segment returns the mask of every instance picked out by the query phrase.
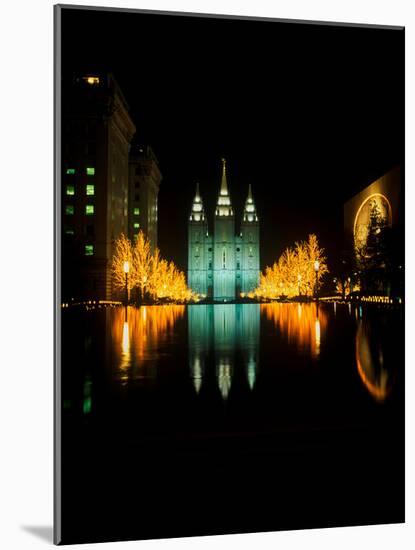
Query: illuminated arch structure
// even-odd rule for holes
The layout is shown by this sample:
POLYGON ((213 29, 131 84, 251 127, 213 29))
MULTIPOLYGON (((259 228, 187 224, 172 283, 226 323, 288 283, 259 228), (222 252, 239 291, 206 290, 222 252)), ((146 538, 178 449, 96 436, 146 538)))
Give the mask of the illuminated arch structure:
MULTIPOLYGON (((395 228, 403 224, 403 215, 401 215, 401 175, 400 168, 396 167, 373 182, 345 203, 344 208, 344 225, 346 240, 353 247, 357 260, 364 260, 370 257, 370 250, 366 250, 366 246, 370 225, 370 216, 374 209, 382 220, 383 224, 388 227, 395 228)), ((396 243, 400 246, 404 243, 396 243)))

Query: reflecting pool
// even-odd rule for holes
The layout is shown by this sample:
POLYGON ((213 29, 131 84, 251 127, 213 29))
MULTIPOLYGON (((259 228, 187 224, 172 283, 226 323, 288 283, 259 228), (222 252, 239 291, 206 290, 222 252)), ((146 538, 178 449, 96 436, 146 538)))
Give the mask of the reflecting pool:
POLYGON ((62 445, 64 450, 63 477, 64 505, 78 530, 79 540, 105 530, 107 539, 217 533, 225 531, 264 530, 313 526, 345 525, 399 520, 403 517, 404 411, 403 321, 402 310, 373 305, 272 303, 110 308, 87 311, 68 310, 63 313, 62 385, 63 401, 62 445), (80 496, 87 490, 87 501, 80 496))

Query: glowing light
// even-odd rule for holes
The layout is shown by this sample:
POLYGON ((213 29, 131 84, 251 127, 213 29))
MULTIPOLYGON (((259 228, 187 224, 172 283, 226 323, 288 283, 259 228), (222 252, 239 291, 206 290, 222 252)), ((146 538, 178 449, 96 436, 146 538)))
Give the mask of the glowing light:
POLYGON ((158 248, 152 254, 149 241, 140 230, 133 245, 129 239, 122 234, 115 244, 116 249, 112 264, 112 271, 114 286, 124 292, 125 288, 125 279, 123 265, 127 258, 130 263, 130 275, 128 279, 128 289, 137 288, 141 296, 148 295, 152 298, 180 302, 194 301, 199 297, 187 287, 184 273, 178 269, 173 262, 169 262, 161 258, 158 248))
POLYGON ((251 358, 248 362, 247 374, 248 382, 249 386, 251 390, 252 391, 255 385, 256 377, 256 364, 255 359, 251 358))
POLYGON ((124 353, 128 353, 130 348, 129 329, 129 325, 127 321, 125 321, 123 325, 122 342, 122 350, 124 353))
POLYGON ((370 342, 370 332, 367 325, 362 321, 360 321, 356 335, 356 364, 359 375, 363 384, 375 400, 382 402, 388 397, 391 387, 391 378, 388 372, 384 367, 383 360, 383 355, 381 347, 381 340, 370 342), (377 347, 377 354, 371 351, 377 347))
POLYGON ((301 295, 305 296, 312 291, 315 285, 328 271, 326 259, 315 235, 309 235, 308 241, 297 243, 294 249, 287 248, 277 261, 271 266, 266 268, 264 273, 260 277, 260 283, 253 293, 257 298, 276 299, 282 296, 290 298, 296 295, 301 295), (318 270, 314 269, 318 266, 318 270))
POLYGON ((123 268, 124 273, 128 274, 130 269, 130 265, 129 261, 124 261, 123 268))
POLYGON ((298 308, 293 308, 293 304, 275 303, 270 304, 260 304, 261 313, 265 314, 266 318, 273 323, 280 334, 285 334, 289 343, 295 345, 301 350, 308 350, 312 356, 318 357, 320 353, 321 338, 325 331, 327 326, 327 315, 323 309, 320 309, 317 316, 317 307, 315 303, 301 305, 301 315, 298 308))
POLYGON ((320 326, 320 322, 318 317, 315 322, 315 352, 317 356, 320 354, 321 335, 320 326))
POLYGON ((231 368, 229 362, 220 362, 218 370, 218 385, 223 399, 226 400, 229 394, 231 386, 231 368))
POLYGON ((96 76, 86 76, 88 77, 83 77, 83 79, 87 84, 92 85, 98 85, 100 82, 100 78, 96 76))
POLYGON ((69 168, 66 170, 66 174, 69 175, 74 175, 75 173, 75 169, 73 168, 69 168))
POLYGON ((392 210, 391 205, 387 197, 380 193, 373 193, 362 202, 357 212, 354 220, 353 231, 354 243, 356 251, 360 255, 366 255, 365 251, 367 239, 369 234, 371 211, 373 204, 382 218, 389 227, 392 226, 392 210))

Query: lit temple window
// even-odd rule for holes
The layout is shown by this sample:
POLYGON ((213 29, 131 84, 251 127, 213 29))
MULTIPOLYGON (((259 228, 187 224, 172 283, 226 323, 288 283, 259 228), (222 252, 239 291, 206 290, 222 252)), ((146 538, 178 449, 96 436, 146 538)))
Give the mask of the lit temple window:
POLYGON ((73 195, 75 194, 75 190, 74 185, 67 185, 66 188, 66 195, 74 196, 73 195))
POLYGON ((133 224, 134 229, 138 229, 140 226, 140 224, 136 222, 136 223, 133 224))
POLYGON ((135 207, 133 211, 134 215, 137 215, 135 216, 139 215, 140 211, 138 207, 135 207))
POLYGON ((75 173, 75 169, 73 168, 67 168, 66 173, 68 175, 74 175, 75 173))
POLYGON ((90 176, 95 175, 95 168, 93 167, 87 167, 86 170, 86 174, 90 176))
POLYGON ((94 205, 89 204, 85 206, 85 214, 88 215, 93 215, 94 213, 94 205))
POLYGON ((87 184, 86 187, 86 195, 88 195, 90 196, 95 194, 95 186, 92 184, 87 184))
POLYGON ((86 244, 85 247, 85 254, 86 256, 90 256, 94 254, 94 246, 90 244, 86 244))
POLYGON ((73 215, 74 213, 74 206, 72 205, 66 205, 65 208, 65 213, 68 215, 73 215))

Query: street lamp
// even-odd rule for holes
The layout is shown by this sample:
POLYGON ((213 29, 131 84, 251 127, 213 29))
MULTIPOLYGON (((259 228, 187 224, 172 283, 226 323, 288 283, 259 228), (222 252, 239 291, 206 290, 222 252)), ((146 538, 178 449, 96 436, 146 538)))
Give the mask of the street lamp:
POLYGON ((317 259, 314 263, 315 277, 315 291, 316 299, 318 302, 318 274, 320 266, 319 262, 317 259))
POLYGON ((299 272, 297 277, 298 283, 298 296, 301 297, 301 275, 299 272))
POLYGON ((129 273, 130 265, 129 261, 124 261, 123 268, 123 270, 125 274, 125 304, 127 307, 128 303, 128 277, 129 273))

